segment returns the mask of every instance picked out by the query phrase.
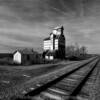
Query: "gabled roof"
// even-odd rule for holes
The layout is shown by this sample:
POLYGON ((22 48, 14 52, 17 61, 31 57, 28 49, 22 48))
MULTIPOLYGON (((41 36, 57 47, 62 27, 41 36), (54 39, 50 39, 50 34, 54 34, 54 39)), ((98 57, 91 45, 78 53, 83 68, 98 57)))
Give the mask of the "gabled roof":
POLYGON ((54 28, 54 30, 63 29, 64 29, 63 26, 58 26, 54 28))
POLYGON ((48 37, 43 40, 50 40, 50 37, 48 37))
POLYGON ((54 56, 55 55, 55 51, 49 51, 45 54, 48 56, 54 56))
POLYGON ((24 50, 19 49, 21 50, 17 50, 13 53, 20 52, 22 54, 31 54, 38 53, 32 50, 34 49, 22 49, 24 50))

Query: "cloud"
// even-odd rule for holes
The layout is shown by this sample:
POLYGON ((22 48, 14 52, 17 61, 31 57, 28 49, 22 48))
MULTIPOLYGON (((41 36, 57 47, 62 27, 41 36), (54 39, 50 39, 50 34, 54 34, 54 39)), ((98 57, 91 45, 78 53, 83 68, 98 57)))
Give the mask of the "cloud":
POLYGON ((16 49, 18 47, 22 47, 27 46, 25 47, 31 46, 29 47, 33 46, 35 48, 42 47, 42 39, 48 36, 50 32, 51 32, 53 28, 59 25, 64 25, 65 29, 64 31, 66 38, 66 45, 72 43, 77 42, 80 44, 84 45, 88 45, 89 51, 92 52, 98 52, 100 51, 98 47, 100 42, 98 37, 100 37, 99 32, 100 34, 100 28, 99 30, 100 23, 99 18, 100 20, 100 1, 98 0, 42 0, 44 1, 38 0, 0 0, 0 39, 1 43, 0 46, 6 48, 8 48, 10 51, 10 48, 16 49))

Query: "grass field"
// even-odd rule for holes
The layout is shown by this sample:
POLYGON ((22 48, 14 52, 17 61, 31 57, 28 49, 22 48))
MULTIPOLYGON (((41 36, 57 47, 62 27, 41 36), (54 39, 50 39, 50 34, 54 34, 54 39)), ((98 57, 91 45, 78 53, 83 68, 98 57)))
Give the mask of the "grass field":
MULTIPOLYGON (((41 65, 25 66, 0 66, 0 96, 2 99, 2 96, 7 95, 4 93, 9 90, 16 86, 19 86, 31 79, 37 76, 47 73, 51 71, 56 70, 62 67, 61 65, 65 63, 63 62, 61 64, 61 61, 59 65, 59 63, 57 64, 49 64, 41 65)), ((71 63, 73 62, 65 62, 66 63, 70 64, 71 63)))

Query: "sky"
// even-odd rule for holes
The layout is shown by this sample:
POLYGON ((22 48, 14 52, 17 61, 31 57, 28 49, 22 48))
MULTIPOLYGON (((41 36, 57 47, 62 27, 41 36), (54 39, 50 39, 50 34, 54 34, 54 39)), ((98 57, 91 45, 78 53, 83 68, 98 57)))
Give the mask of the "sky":
POLYGON ((78 43, 79 45, 83 45, 87 47, 89 53, 100 53, 100 19, 100 0, 0 0, 0 52, 12 52, 17 49, 19 48, 23 48, 27 47, 37 49, 35 50, 41 51, 43 46, 43 39, 49 36, 50 33, 54 27, 62 25, 64 26, 64 32, 66 39, 66 45, 69 45, 74 43, 78 43))

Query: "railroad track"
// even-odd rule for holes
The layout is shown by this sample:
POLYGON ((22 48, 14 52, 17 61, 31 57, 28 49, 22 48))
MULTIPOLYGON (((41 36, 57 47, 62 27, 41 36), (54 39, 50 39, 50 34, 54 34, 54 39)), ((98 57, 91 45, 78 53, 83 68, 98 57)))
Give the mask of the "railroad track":
POLYGON ((89 100, 87 99, 89 95, 87 89, 86 91, 88 83, 89 84, 93 84, 89 81, 94 79, 92 79, 93 73, 99 61, 99 58, 95 58, 90 61, 86 62, 82 65, 75 68, 76 69, 71 70, 56 78, 48 82, 47 83, 40 86, 39 84, 38 87, 25 94, 23 98, 17 98, 14 100, 89 100), (81 99, 84 98, 86 99, 81 99))

